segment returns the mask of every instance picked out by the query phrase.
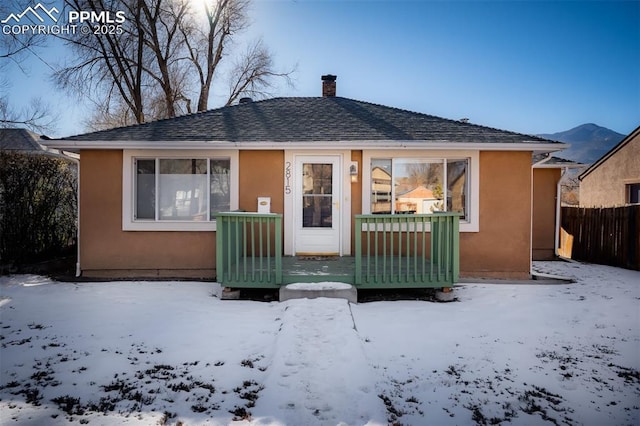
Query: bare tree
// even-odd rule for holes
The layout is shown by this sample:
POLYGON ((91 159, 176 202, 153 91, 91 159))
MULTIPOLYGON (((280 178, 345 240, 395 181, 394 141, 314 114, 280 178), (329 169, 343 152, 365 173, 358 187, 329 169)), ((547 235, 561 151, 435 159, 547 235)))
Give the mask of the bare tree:
POLYGON ((145 111, 143 102, 142 89, 145 82, 144 68, 145 60, 144 37, 142 37, 142 1, 92 0, 66 0, 67 5, 77 10, 98 12, 116 10, 125 10, 128 18, 121 26, 122 34, 109 33, 105 34, 79 31, 74 34, 59 36, 70 44, 76 54, 76 62, 57 71, 54 76, 58 86, 82 97, 96 92, 102 100, 101 105, 104 112, 108 113, 114 102, 125 105, 128 112, 137 123, 145 122, 145 111))
POLYGON ((47 133, 55 128, 55 119, 52 114, 49 105, 45 103, 39 98, 33 98, 28 105, 18 108, 12 106, 7 96, 0 96, 0 127, 5 128, 25 127, 33 131, 41 133, 47 133))
MULTIPOLYGON (((193 103, 199 112, 208 109, 212 86, 218 75, 232 37, 248 25, 247 14, 250 0, 212 0, 204 4, 204 10, 198 10, 195 5, 187 0, 65 0, 75 9, 95 12, 125 10, 127 19, 122 25, 123 34, 78 34, 66 36, 65 40, 72 45, 77 54, 77 61, 58 72, 55 76, 61 87, 86 96, 91 93, 98 108, 92 120, 94 128, 143 122, 154 119, 172 117, 192 110, 193 103)), ((265 93, 273 78, 284 77, 289 84, 291 72, 278 72, 274 69, 272 56, 261 42, 255 42, 235 64, 230 74, 230 90, 227 105, 236 100, 242 92, 257 96, 265 93)))
MULTIPOLYGON (((53 130, 55 120, 48 105, 39 98, 33 98, 28 105, 17 107, 11 103, 7 93, 12 84, 8 78, 2 77, 0 81, 0 127, 6 128, 19 127, 26 127, 37 132, 45 132, 53 130)), ((24 60, 30 55, 35 54, 35 49, 42 47, 45 43, 42 35, 25 31, 17 33, 3 34, 0 38, 0 73, 5 74, 9 66, 17 66, 23 74, 27 75, 29 71, 24 65, 24 60)), ((0 17, 4 17, 12 13, 19 13, 29 4, 29 0, 15 0, 11 1, 0 2, 0 17)))
POLYGON ((273 56, 269 50, 265 47, 261 40, 257 40, 248 48, 244 55, 236 61, 230 73, 229 86, 229 94, 226 105, 232 104, 240 95, 244 94, 254 98, 262 98, 271 94, 268 91, 272 86, 274 78, 283 78, 288 85, 292 85, 291 75, 296 69, 284 72, 279 72, 274 69, 273 60, 273 56))
POLYGON ((188 52, 188 56, 198 75, 199 93, 197 107, 197 111, 203 111, 207 109, 211 87, 220 63, 223 57, 223 53, 230 38, 247 27, 247 13, 250 2, 246 0, 220 0, 218 1, 204 1, 205 22, 199 24, 196 15, 198 11, 191 9, 191 19, 181 21, 181 29, 182 39, 188 52))

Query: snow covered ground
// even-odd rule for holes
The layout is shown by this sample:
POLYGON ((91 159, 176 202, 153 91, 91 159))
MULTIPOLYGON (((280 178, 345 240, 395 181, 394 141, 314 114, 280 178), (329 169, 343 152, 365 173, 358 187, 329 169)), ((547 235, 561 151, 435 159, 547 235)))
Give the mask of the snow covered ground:
POLYGON ((42 424, 143 425, 165 424, 338 425, 458 425, 474 424, 640 425, 640 272, 602 266, 543 261, 535 266, 542 272, 577 277, 578 283, 554 285, 465 284, 455 289, 457 302, 391 301, 354 304, 332 299, 294 300, 281 303, 219 300, 220 287, 212 283, 162 282, 56 283, 40 276, 0 276, 0 424, 38 425, 42 424))

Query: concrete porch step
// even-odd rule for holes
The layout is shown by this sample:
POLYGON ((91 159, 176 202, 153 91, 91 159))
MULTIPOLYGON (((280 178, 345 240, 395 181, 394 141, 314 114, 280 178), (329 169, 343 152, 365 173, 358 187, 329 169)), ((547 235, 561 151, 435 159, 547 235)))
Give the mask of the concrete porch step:
POLYGON ((357 303, 357 292, 356 288, 349 284, 338 282, 319 282, 315 283, 295 283, 282 286, 279 291, 279 298, 280 302, 292 299, 313 299, 322 297, 331 298, 345 299, 349 302, 353 303, 357 303))

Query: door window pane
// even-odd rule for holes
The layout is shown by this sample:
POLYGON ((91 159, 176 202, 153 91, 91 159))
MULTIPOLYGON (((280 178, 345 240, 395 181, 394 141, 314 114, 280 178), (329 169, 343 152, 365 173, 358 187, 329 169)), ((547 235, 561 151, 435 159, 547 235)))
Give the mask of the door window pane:
POLYGON ((332 194, 332 164, 313 164, 305 163, 303 166, 303 190, 304 194, 332 194))
POLYGON ((332 201, 331 196, 303 196, 303 228, 318 227, 324 228, 328 227, 332 227, 332 201))
POLYGON ((302 168, 303 174, 303 227, 332 227, 332 179, 333 169, 332 164, 322 164, 304 163, 302 168))

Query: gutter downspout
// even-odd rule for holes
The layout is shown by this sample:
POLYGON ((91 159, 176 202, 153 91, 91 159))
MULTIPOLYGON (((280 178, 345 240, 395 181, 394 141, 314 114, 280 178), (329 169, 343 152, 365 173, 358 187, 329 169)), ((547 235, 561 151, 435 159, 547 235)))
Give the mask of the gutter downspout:
POLYGON ((552 158, 552 154, 551 153, 547 153, 545 158, 537 162, 532 165, 532 169, 547 162, 548 161, 552 158))
POLYGON ((66 156, 71 160, 76 163, 77 167, 77 186, 76 190, 77 206, 77 226, 76 235, 77 255, 76 270, 75 277, 81 277, 80 256, 80 160, 69 156, 66 156))
POLYGON ((76 277, 80 277, 82 273, 80 259, 80 231, 81 233, 80 226, 80 162, 78 159, 78 172, 77 195, 77 222, 78 220, 77 227, 77 254, 76 273, 76 277))

